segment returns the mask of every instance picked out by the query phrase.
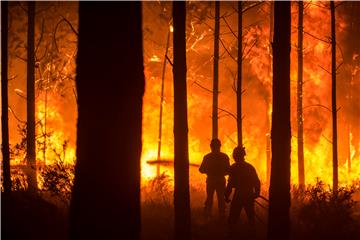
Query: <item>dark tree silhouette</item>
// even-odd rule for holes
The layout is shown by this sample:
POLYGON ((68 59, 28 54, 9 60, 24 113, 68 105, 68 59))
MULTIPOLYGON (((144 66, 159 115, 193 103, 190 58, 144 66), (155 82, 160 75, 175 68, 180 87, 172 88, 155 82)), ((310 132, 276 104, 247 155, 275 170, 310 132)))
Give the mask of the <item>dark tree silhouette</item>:
POLYGON ((298 145, 298 181, 300 188, 304 187, 305 183, 304 157, 304 150, 303 127, 303 14, 304 8, 303 1, 301 0, 298 3, 298 12, 299 10, 298 17, 298 68, 297 91, 297 119, 298 135, 297 139, 298 145))
POLYGON ((290 17, 290 2, 274 2, 274 31, 273 54, 273 101, 272 124, 271 138, 272 142, 272 151, 271 174, 269 194, 269 202, 268 239, 289 239, 290 225, 289 213, 290 203, 290 163, 291 141, 290 112, 290 37, 291 18, 290 17))
POLYGON ((220 11, 220 3, 219 0, 215 1, 215 22, 214 43, 214 64, 213 75, 214 73, 213 80, 213 93, 212 124, 212 139, 214 139, 218 138, 218 92, 219 92, 218 88, 219 82, 218 77, 219 73, 219 69, 218 65, 219 61, 219 39, 220 11))
POLYGON ((338 188, 338 160, 337 127, 337 120, 336 87, 336 41, 335 18, 335 7, 334 2, 333 0, 330 2, 331 18, 331 40, 332 58, 331 62, 332 88, 332 127, 333 133, 332 137, 333 149, 333 191, 336 192, 338 188))
POLYGON ((28 23, 27 46, 27 134, 26 138, 27 142, 26 149, 27 149, 28 175, 28 186, 30 191, 33 192, 37 190, 36 164, 35 125, 35 58, 34 45, 35 23, 35 1, 28 1, 28 23))
POLYGON ((186 12, 185 2, 173 2, 173 13, 174 35, 173 39, 174 53, 173 69, 174 83, 174 148, 175 152, 174 165, 174 202, 175 224, 174 239, 181 240, 191 239, 191 220, 190 205, 189 182, 189 166, 188 143, 187 103, 186 64, 186 44, 185 40, 186 12))
POLYGON ((242 57, 243 59, 242 50, 242 14, 243 16, 242 9, 242 3, 240 0, 238 3, 238 50, 237 67, 238 71, 237 80, 237 92, 236 90, 237 98, 237 126, 238 136, 237 134, 238 139, 237 140, 238 146, 243 146, 243 142, 242 123, 242 57))
MULTIPOLYGON (((167 35, 167 38, 164 57, 162 72, 161 91, 160 105, 159 122, 158 142, 158 148, 157 157, 157 161, 160 161, 161 159, 161 154, 162 136, 162 126, 163 110, 163 106, 165 97, 164 97, 165 77, 167 61, 167 56, 169 48, 170 36, 170 28, 167 35)), ((160 176, 160 164, 157 164, 157 176, 160 176)))
POLYGON ((2 155, 3 187, 5 193, 11 193, 11 184, 10 165, 9 142, 8 114, 8 2, 2 1, 1 4, 1 27, 2 31, 1 38, 1 63, 2 61, 1 70, 1 92, 2 112, 1 116, 2 130, 2 155))
POLYGON ((111 2, 106 3, 80 2, 79 7, 79 32, 76 81, 78 94, 77 159, 73 192, 70 209, 70 239, 140 239, 140 170, 142 115, 142 105, 144 89, 143 55, 142 48, 142 11, 140 2, 111 2))

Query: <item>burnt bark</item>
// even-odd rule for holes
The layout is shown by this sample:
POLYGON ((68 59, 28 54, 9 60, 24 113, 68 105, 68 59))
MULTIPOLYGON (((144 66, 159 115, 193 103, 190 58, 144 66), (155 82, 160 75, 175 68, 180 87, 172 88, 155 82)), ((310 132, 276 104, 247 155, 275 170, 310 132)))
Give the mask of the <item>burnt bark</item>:
POLYGON ((298 136, 297 140, 298 146, 298 183, 300 188, 303 188, 305 185, 305 181, 304 158, 304 149, 303 126, 303 14, 304 8, 303 1, 301 0, 298 3, 298 12, 299 10, 298 17, 298 68, 297 91, 297 118, 298 136))
POLYGON ((219 61, 219 40, 220 12, 220 3, 219 1, 215 1, 215 22, 214 43, 214 67, 213 71, 214 76, 213 77, 213 98, 212 119, 212 139, 214 139, 218 138, 218 95, 219 81, 218 77, 219 73, 219 69, 218 65, 219 61))
POLYGON ((8 2, 2 1, 1 4, 1 27, 2 31, 1 38, 1 63, 2 61, 1 70, 1 92, 2 112, 1 116, 2 130, 2 155, 3 187, 6 194, 11 192, 11 183, 10 164, 9 141, 8 113, 8 2))
POLYGON ((237 66, 238 70, 237 83, 237 93, 236 91, 237 97, 237 124, 238 138, 237 140, 238 146, 243 146, 243 142, 242 121, 242 56, 242 25, 242 3, 240 0, 238 3, 238 51, 237 66))
POLYGON ((271 143, 272 151, 271 174, 269 194, 269 209, 268 230, 267 239, 290 239, 290 219, 289 215, 290 201, 290 163, 291 141, 290 112, 290 39, 291 34, 290 29, 291 25, 290 10, 290 2, 274 2, 274 31, 273 54, 273 107, 272 118, 271 143))
POLYGON ((185 39, 186 11, 185 2, 173 2, 173 13, 174 35, 173 39, 174 53, 173 69, 174 83, 174 151, 175 149, 174 158, 174 212, 175 222, 174 239, 179 240, 191 239, 191 218, 190 205, 189 182, 189 165, 188 142, 187 102, 186 65, 186 43, 185 39))
POLYGON ((140 2, 111 2, 105 4, 98 2, 79 2, 79 30, 76 83, 78 94, 77 155, 74 184, 70 209, 70 239, 120 239, 126 237, 133 239, 140 239, 140 169, 142 121, 142 108, 144 89, 144 76, 142 42, 142 10, 140 2))
POLYGON ((28 22, 27 45, 27 138, 26 136, 27 143, 26 147, 27 151, 27 157, 28 169, 27 173, 28 177, 28 185, 29 191, 33 192, 37 190, 37 178, 36 155, 35 132, 35 54, 34 50, 35 21, 35 2, 28 2, 28 22))
POLYGON ((337 126, 337 120, 336 87, 336 41, 335 18, 335 7, 334 2, 333 0, 330 2, 331 20, 331 47, 332 51, 331 64, 332 88, 332 127, 333 133, 332 137, 333 149, 333 191, 336 192, 338 188, 338 159, 337 126))

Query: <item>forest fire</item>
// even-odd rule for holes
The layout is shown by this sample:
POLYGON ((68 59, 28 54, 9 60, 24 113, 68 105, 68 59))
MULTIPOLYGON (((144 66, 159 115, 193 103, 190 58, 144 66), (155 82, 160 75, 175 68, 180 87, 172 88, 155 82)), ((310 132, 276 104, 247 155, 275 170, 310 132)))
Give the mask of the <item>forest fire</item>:
POLYGON ((125 236, 134 240, 161 239, 187 240, 192 239, 257 239, 358 239, 360 235, 360 149, 360 4, 356 2, 324 1, 215 1, 73 2, 1 2, 1 41, 2 169, 1 196, 4 200, 5 239, 117 239, 125 236), (247 222, 242 221, 242 208, 246 213, 247 222))
MULTIPOLYGON (((330 40, 326 37, 330 35, 330 11, 309 2, 305 11, 304 24, 304 97, 303 95, 306 184, 314 184, 319 178, 331 185, 332 174, 331 113, 329 110, 331 102, 331 75, 326 71, 330 71, 331 55, 330 40)), ((250 50, 245 61, 244 86, 244 135, 248 161, 255 164, 263 182, 266 183, 266 138, 270 128, 271 107, 271 58, 269 54, 270 45, 269 36, 269 3, 263 5, 246 13, 244 20, 249 27, 244 30, 244 38, 248 45, 243 48, 250 50), (255 17, 256 13, 261 13, 260 16, 255 17)), ((206 89, 210 89, 212 75, 211 54, 213 46, 212 37, 213 19, 207 18, 200 23, 196 14, 189 14, 188 43, 188 103, 189 114, 190 162, 200 163, 204 154, 209 151, 211 132, 211 93, 206 89)), ((160 73, 162 61, 153 61, 153 56, 161 56, 164 51, 165 30, 163 34, 145 34, 145 39, 150 38, 144 44, 146 56, 151 56, 145 60, 147 85, 144 101, 144 130, 143 163, 151 159, 156 159, 159 103, 161 82, 160 73), (154 47, 154 42, 161 46, 154 47)), ((339 87, 339 131, 341 132, 340 147, 339 181, 343 184, 349 184, 359 179, 360 174, 359 133, 358 122, 357 113, 356 99, 349 100, 347 90, 339 87), (356 132, 356 139, 351 131, 347 131, 347 125, 351 125, 352 131, 356 132), (351 170, 347 167, 351 161, 351 170)), ((220 72, 220 97, 219 112, 223 114, 219 120, 220 132, 224 152, 230 155, 236 144, 236 127, 234 118, 220 109, 223 109, 235 114, 236 104, 236 95, 232 88, 236 70, 234 62, 226 51, 234 51, 236 40, 225 23, 221 22, 222 40, 228 49, 223 48, 219 51, 225 56, 220 60, 223 68, 220 72)), ((292 41, 293 47, 291 56, 292 132, 292 173, 291 178, 294 185, 298 183, 297 168, 296 101, 297 60, 296 48, 297 44, 297 17, 294 13, 292 41)), ((172 130, 173 122, 172 81, 171 66, 168 66, 165 82, 165 96, 163 124, 162 158, 173 159, 173 141, 172 130)), ((342 50, 347 48, 348 26, 343 15, 337 14, 337 40, 339 45, 338 60, 345 65, 339 68, 339 83, 349 81, 345 72, 349 69, 357 70, 359 62, 345 62, 342 50)), ((236 16, 231 16, 233 3, 224 3, 221 10, 223 15, 231 15, 224 19, 236 30, 236 16)), ((144 28, 149 29, 153 21, 161 21, 166 27, 166 21, 145 13, 144 28)), ((154 177, 156 173, 155 167, 146 166, 142 176, 154 177)), ((358 89, 359 85, 359 73, 352 75, 352 87, 358 89)), ((144 6, 146 13, 152 13, 154 6, 149 4, 144 6)), ((291 11, 296 12, 297 8, 294 4, 291 11)), ((203 4, 204 9, 210 6, 203 4)))
POLYGON ((56 103, 46 107, 44 102, 37 102, 37 117, 40 121, 39 122, 40 128, 38 128, 39 134, 39 138, 37 146, 37 150, 38 160, 42 161, 46 164, 52 164, 56 161, 60 160, 67 164, 75 164, 76 157, 74 144, 73 142, 70 146, 69 141, 70 137, 65 131, 65 124, 63 119, 61 115, 57 110, 56 106, 58 106, 56 103))
MULTIPOLYGON (((304 21, 304 93, 303 100, 304 116, 305 162, 306 184, 314 184, 318 177, 330 185, 332 176, 331 159, 332 145, 330 140, 332 135, 330 106, 331 100, 330 68, 331 52, 329 36, 330 32, 330 12, 325 8, 309 1, 306 7, 304 21)), ((266 146, 269 137, 271 116, 271 78, 270 3, 263 3, 244 14, 244 52, 243 117, 244 144, 247 150, 247 160, 255 165, 263 183, 266 184, 267 161, 266 146)), ((187 37, 188 71, 189 149, 190 163, 199 164, 209 149, 211 131, 211 101, 213 34, 213 19, 207 16, 211 10, 211 3, 192 3, 189 5, 187 37)), ((144 58, 146 82, 144 101, 142 168, 142 177, 145 182, 156 176, 156 165, 149 165, 147 161, 158 159, 159 104, 161 92, 161 70, 163 66, 166 36, 172 27, 170 21, 171 3, 147 3, 143 5, 144 19, 143 25, 144 37, 144 58), (155 32, 154 22, 160 26, 155 32)), ((350 89, 354 92, 359 88, 359 53, 348 50, 349 26, 340 12, 337 16, 337 33, 339 68, 340 85, 350 84, 348 88, 339 86, 339 129, 340 133, 339 148, 339 180, 341 184, 350 184, 360 177, 360 152, 357 96, 350 96, 350 89), (347 79, 350 70, 351 80, 347 79)), ((36 130, 40 136, 37 142, 37 160, 41 163, 51 164, 60 157, 67 163, 75 163, 76 116, 73 92, 68 90, 64 98, 59 97, 56 91, 48 92, 49 100, 45 105, 43 92, 36 102, 36 117, 39 122, 36 130), (72 104, 71 112, 67 111, 68 104, 58 104, 65 99, 72 104)), ((219 136, 223 145, 222 150, 230 156, 236 144, 236 120, 233 116, 236 111, 236 94, 233 90, 236 72, 236 37, 233 30, 237 28, 234 3, 223 3, 221 10, 222 18, 220 34, 221 43, 219 113, 219 136)), ((161 159, 173 160, 173 85, 171 65, 167 64, 165 71, 161 145, 161 159)), ((293 184, 297 184, 297 146, 296 125, 297 35, 297 16, 293 13, 292 50, 291 55, 292 133, 292 156, 291 178, 293 184)), ((72 47, 68 50, 60 45, 64 52, 65 72, 74 71, 74 51, 72 47)), ((24 109, 18 99, 21 82, 16 80, 10 90, 11 106, 15 100, 17 109, 24 109)), ((11 127, 10 138, 13 144, 20 141, 14 127, 11 127)), ((17 76, 17 69, 22 69, 21 61, 15 58, 12 73, 17 76)), ((12 164, 18 164, 26 158, 24 154, 12 160, 12 164)), ((171 167, 159 167, 172 176, 171 167)), ((14 118, 10 118, 10 126, 16 126, 18 121, 14 118)), ((172 47, 170 43, 168 58, 172 59, 172 47)), ((191 177, 203 179, 200 175, 195 174, 191 177)), ((297 8, 294 4, 291 11, 296 12, 297 8)), ((64 83, 72 89, 73 83, 64 83)), ((24 115, 23 110, 15 114, 24 115)), ((63 31, 70 36, 74 33, 63 31)))

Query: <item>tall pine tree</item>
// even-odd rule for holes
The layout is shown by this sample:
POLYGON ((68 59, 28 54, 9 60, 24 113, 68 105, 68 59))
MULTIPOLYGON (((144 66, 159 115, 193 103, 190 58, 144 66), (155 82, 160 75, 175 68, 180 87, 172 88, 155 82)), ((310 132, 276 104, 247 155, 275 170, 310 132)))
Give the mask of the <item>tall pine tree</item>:
POLYGON ((301 0, 298 3, 298 68, 297 91, 297 119, 298 135, 297 139, 298 145, 298 175, 299 185, 302 189, 305 184, 304 156, 304 150, 303 127, 303 14, 304 8, 303 1, 301 0))
POLYGON ((9 145, 9 139, 8 116, 8 2, 2 1, 1 4, 1 27, 2 31, 1 38, 1 94, 2 112, 1 114, 2 132, 2 158, 3 184, 4 192, 8 194, 11 190, 10 160, 9 145))
POLYGON ((215 2, 215 22, 214 43, 214 54, 213 85, 213 96, 212 117, 212 139, 217 139, 218 137, 218 95, 219 89, 218 91, 219 85, 219 66, 218 68, 219 62, 219 39, 220 17, 220 2, 217 0, 215 2))
POLYGON ((35 20, 35 2, 28 1, 28 23, 27 46, 27 134, 26 138, 27 142, 27 147, 28 177, 28 187, 31 192, 35 192, 37 189, 37 177, 36 156, 35 133, 35 54, 34 50, 35 20))
POLYGON ((336 192, 338 188, 338 156, 337 121, 337 111, 336 88, 336 41, 335 18, 335 5, 333 0, 331 0, 330 4, 331 18, 331 47, 332 51, 331 64, 332 86, 332 127, 333 133, 332 137, 333 149, 333 191, 336 192))
POLYGON ((237 126, 238 136, 237 143, 239 147, 243 146, 243 142, 242 121, 242 59, 243 57, 242 50, 242 3, 240 0, 238 3, 238 50, 237 67, 238 71, 237 82, 237 87, 236 91, 237 97, 237 126))
POLYGON ((173 44, 174 48, 174 62, 173 66, 174 84, 174 148, 175 152, 174 167, 174 198, 175 224, 174 239, 179 240, 186 240, 191 238, 191 218, 190 205, 189 182, 189 165, 188 142, 187 102, 186 65, 186 41, 185 37, 186 15, 186 2, 173 2, 173 8, 174 40, 173 44))
POLYGON ((269 201, 268 240, 282 239, 285 240, 290 238, 290 219, 289 215, 290 201, 290 164, 291 142, 290 107, 290 51, 291 47, 290 42, 291 31, 290 2, 274 2, 274 31, 273 54, 273 105, 272 120, 271 141, 272 152, 271 173, 269 195, 269 201))
POLYGON ((77 157, 75 172, 75 177, 70 210, 70 239, 140 239, 140 171, 142 116, 142 105, 144 90, 144 81, 142 39, 142 10, 140 2, 79 2, 79 32, 76 81, 78 93, 77 157))

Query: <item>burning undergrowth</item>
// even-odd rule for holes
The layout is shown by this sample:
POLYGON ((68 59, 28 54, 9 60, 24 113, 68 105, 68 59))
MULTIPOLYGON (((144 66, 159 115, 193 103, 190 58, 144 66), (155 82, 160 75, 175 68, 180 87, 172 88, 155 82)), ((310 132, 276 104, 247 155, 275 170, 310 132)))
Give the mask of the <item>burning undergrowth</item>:
POLYGON ((358 182, 353 183, 351 186, 343 187, 334 192, 331 187, 318 179, 315 185, 309 186, 305 189, 294 188, 292 196, 292 217, 293 235, 294 239, 353 239, 360 235, 359 227, 360 227, 359 214, 360 209, 359 202, 355 200, 357 194, 359 194, 359 189, 358 182))

